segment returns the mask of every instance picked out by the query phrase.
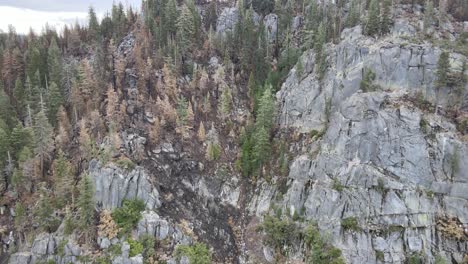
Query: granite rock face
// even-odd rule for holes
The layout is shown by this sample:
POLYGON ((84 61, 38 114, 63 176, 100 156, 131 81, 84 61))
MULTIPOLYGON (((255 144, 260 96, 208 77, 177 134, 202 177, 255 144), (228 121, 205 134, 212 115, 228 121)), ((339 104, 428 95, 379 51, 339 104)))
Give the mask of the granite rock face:
MULTIPOLYGON (((279 110, 278 122, 282 129, 295 129, 301 132, 324 131, 324 135, 313 142, 299 142, 290 145, 290 151, 295 154, 287 179, 287 191, 283 193, 276 186, 265 183, 258 186, 256 192, 248 207, 251 214, 260 217, 269 212, 272 202, 280 191, 282 199, 273 203, 292 215, 296 212, 301 212, 306 220, 316 222, 323 233, 328 234, 333 244, 342 250, 347 263, 405 263, 411 255, 418 255, 427 263, 434 263, 436 256, 460 264, 468 251, 468 168, 464 160, 468 153, 468 145, 457 130, 453 120, 441 113, 454 100, 449 91, 440 91, 438 95, 434 86, 436 66, 440 50, 428 44, 412 44, 402 45, 396 38, 375 41, 361 35, 360 26, 343 32, 342 40, 338 45, 327 47, 329 64, 324 79, 319 82, 314 71, 315 55, 313 51, 306 52, 302 59, 304 74, 298 77, 294 68, 277 95, 279 110), (382 87, 373 92, 364 92, 359 89, 364 69, 371 69, 376 75, 375 83, 382 87), (436 113, 416 107, 411 97, 417 92, 421 92, 429 103, 437 104, 440 110, 436 113), (441 225, 448 218, 457 219, 461 241, 444 231, 441 225), (359 230, 348 230, 342 227, 342 221, 347 218, 356 218, 359 230)), ((451 54, 451 67, 458 67, 465 58, 459 54, 451 54)), ((304 252, 290 252, 291 258, 302 259, 304 252)), ((269 262, 269 254, 264 253, 263 262, 269 262)), ((402 26, 398 25, 398 31, 405 31, 402 26)), ((466 105, 466 100, 460 103, 466 105)))
MULTIPOLYGON (((303 76, 297 76, 296 69, 292 70, 277 96, 280 107, 279 119, 281 127, 293 127, 298 128, 305 132, 313 129, 320 130, 324 128, 327 121, 327 112, 333 112, 345 100, 360 90, 360 84, 365 71, 369 69, 376 75, 375 84, 380 86, 382 90, 403 91, 413 94, 420 92, 429 101, 444 107, 453 103, 453 96, 449 90, 441 90, 438 94, 435 85, 435 73, 440 50, 429 44, 408 44, 403 40, 393 35, 377 40, 363 36, 361 26, 344 30, 342 34, 342 41, 336 45, 328 44, 327 49, 328 67, 323 80, 319 81, 315 73, 315 53, 311 49, 301 57, 304 67, 303 76)), ((460 54, 452 53, 450 58, 452 68, 460 68, 465 57, 460 54)), ((468 102, 464 100, 461 107, 466 106, 468 102)), ((402 30, 397 23, 395 30, 402 30)))
POLYGON ((233 31, 239 19, 239 10, 235 7, 232 7, 223 9, 218 18, 216 28, 217 33, 221 34, 225 34, 226 32, 233 31))
POLYGON ((89 165, 89 174, 94 183, 95 189, 95 200, 98 205, 106 209, 112 209, 121 206, 124 199, 133 199, 137 198, 144 201, 147 209, 152 210, 158 208, 160 205, 159 194, 156 188, 150 183, 148 173, 141 167, 137 167, 133 170, 123 169, 113 164, 107 164, 104 168, 98 160, 92 160, 89 165))

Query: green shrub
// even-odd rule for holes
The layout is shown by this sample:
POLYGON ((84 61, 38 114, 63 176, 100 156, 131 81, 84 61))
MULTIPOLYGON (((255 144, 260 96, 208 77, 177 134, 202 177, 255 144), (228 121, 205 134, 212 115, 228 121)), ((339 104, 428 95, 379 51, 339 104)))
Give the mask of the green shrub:
POLYGON ((435 258, 435 264, 447 264, 447 262, 441 255, 437 255, 435 258))
POLYGON ((143 248, 144 250, 143 244, 138 241, 132 239, 128 239, 127 241, 130 246, 129 256, 132 257, 136 256, 143 253, 143 248))
POLYGON ((220 158, 221 154, 221 148, 218 144, 214 143, 209 143, 208 146, 208 159, 212 161, 218 160, 220 158))
POLYGON ((380 251, 376 251, 376 259, 379 261, 384 262, 384 252, 380 251))
POLYGON ((344 230, 360 231, 360 228, 357 220, 356 217, 350 217, 342 219, 341 224, 344 230))
POLYGON ((112 213, 112 217, 120 229, 122 233, 129 233, 136 225, 141 218, 141 212, 145 210, 145 205, 143 201, 138 199, 132 200, 124 200, 122 207, 114 209, 112 213))
POLYGON ((311 130, 309 133, 311 139, 318 139, 322 138, 326 131, 324 130, 326 129, 324 129, 319 131, 317 130, 311 130))
POLYGON ((156 241, 154 237, 150 235, 145 235, 141 237, 140 236, 140 241, 143 246, 144 250, 143 251, 143 255, 145 259, 151 258, 156 259, 156 253, 155 249, 156 241))
POLYGON ((421 116, 420 123, 420 128, 423 133, 426 134, 428 133, 430 126, 429 128, 429 123, 422 117, 421 116))
POLYGON ((177 246, 176 251, 176 255, 179 260, 182 256, 186 256, 189 260, 190 264, 210 264, 212 258, 211 253, 206 245, 202 243, 196 243, 190 246, 185 245, 181 245, 177 246))
POLYGON ((372 70, 368 69, 364 69, 363 78, 361 81, 360 85, 360 89, 364 92, 371 92, 377 90, 378 87, 374 84, 374 83, 376 76, 374 72, 372 70))
POLYGON ((111 258, 108 256, 100 256, 95 258, 93 263, 98 264, 107 264, 112 263, 111 258))
POLYGON ((408 264, 420 264, 424 263, 424 262, 420 254, 416 253, 415 253, 409 257, 408 260, 408 264))
POLYGON ((332 188, 339 192, 342 192, 344 190, 345 186, 340 183, 338 179, 333 179, 333 184, 332 188))
POLYGON ((126 158, 122 158, 116 161, 116 165, 122 169, 129 170, 133 170, 136 166, 130 159, 126 158))
POLYGON ((67 239, 63 239, 62 242, 61 240, 57 247, 57 254, 62 257, 65 255, 65 247, 68 242, 68 240, 67 239))
POLYGON ((306 229, 304 235, 305 243, 310 250, 310 254, 308 256, 308 263, 319 264, 331 264, 329 263, 338 264, 346 264, 342 256, 342 252, 337 248, 326 242, 322 237, 318 229, 314 224, 310 224, 306 229))
POLYGON ((382 194, 385 192, 385 186, 383 178, 379 178, 377 181, 377 183, 376 190, 382 194))
POLYGON ((64 234, 67 235, 67 236, 72 234, 76 227, 76 224, 74 220, 71 215, 67 215, 65 218, 64 223, 64 234))
POLYGON ((119 244, 114 244, 110 246, 107 250, 108 253, 112 256, 118 256, 122 254, 121 245, 119 244))
POLYGON ((256 230, 265 232, 265 243, 270 246, 282 252, 287 247, 291 246, 295 240, 299 238, 300 233, 295 223, 285 219, 281 219, 267 215, 264 220, 261 226, 256 230))

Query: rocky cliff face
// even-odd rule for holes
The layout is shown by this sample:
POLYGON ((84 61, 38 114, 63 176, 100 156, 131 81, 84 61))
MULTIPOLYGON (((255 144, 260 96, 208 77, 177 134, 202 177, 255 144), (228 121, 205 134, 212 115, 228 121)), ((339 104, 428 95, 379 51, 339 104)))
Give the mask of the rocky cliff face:
MULTIPOLYGON (((169 139, 154 146, 147 142, 148 131, 131 129, 121 134, 123 152, 130 157, 138 157, 139 165, 126 167, 94 160, 89 162, 88 171, 94 183, 96 207, 110 209, 120 206, 124 199, 138 198, 144 201, 146 208, 134 232, 134 237, 152 236, 165 244, 161 253, 167 255, 167 263, 178 263, 170 254, 176 245, 202 240, 210 246, 216 258, 223 263, 275 263, 274 251, 264 244, 256 229, 266 214, 273 214, 274 207, 291 216, 298 215, 304 221, 317 223, 320 230, 342 252, 347 263, 406 263, 410 256, 419 256, 429 263, 441 258, 453 263, 466 262, 468 247, 468 165, 465 161, 468 154, 466 138, 457 128, 448 108, 456 102, 462 110, 468 107, 466 83, 463 96, 456 96, 452 90, 437 90, 434 85, 437 62, 441 50, 432 44, 413 41, 418 28, 408 19, 397 18, 391 34, 377 40, 363 35, 360 26, 344 30, 339 44, 329 44, 326 49, 328 67, 323 79, 317 80, 314 50, 306 51, 300 59, 304 69, 298 74, 298 66, 293 69, 277 94, 278 117, 277 122, 279 129, 274 138, 288 138, 287 147, 292 157, 287 177, 272 175, 272 181, 259 180, 254 187, 236 173, 232 164, 217 164, 208 169, 204 155, 189 143, 169 139), (377 88, 370 92, 362 91, 361 84, 364 74, 369 68, 375 75, 374 84, 377 88), (353 226, 344 225, 345 219, 352 220, 353 226)), ((86 263, 81 257, 89 253, 89 249, 79 247, 74 239, 66 240, 60 235, 62 227, 54 234, 40 234, 32 243, 10 258, 11 264, 36 263, 41 260, 53 260, 59 263, 86 263)), ((144 263, 141 256, 129 257, 129 244, 123 240, 98 237, 98 247, 103 250, 118 244, 122 251, 111 263, 144 263)), ((239 15, 237 9, 231 7, 223 10, 217 22, 217 33, 222 34, 233 29, 239 15)), ((288 253, 287 263, 303 263, 306 253, 303 243, 299 241, 288 253)), ((278 16, 270 14, 263 19, 272 43, 278 32, 278 16)), ((139 123, 149 123, 150 118, 128 100, 127 113, 139 123)), ((466 57, 453 52, 449 60, 453 68, 460 68, 466 57)), ((121 50, 131 50, 133 43, 131 36, 124 41, 131 42, 121 50)), ((298 16, 293 22, 298 29, 302 21, 298 16)), ((134 80, 128 90, 136 90, 134 80)), ((182 258, 179 263, 187 263, 187 258, 182 258)))
MULTIPOLYGON (((429 263, 433 263, 436 257, 460 263, 466 259, 468 231, 467 227, 468 189, 468 172, 464 160, 468 153, 468 146, 451 119, 440 113, 456 101, 451 91, 437 91, 434 86, 435 72, 439 51, 430 44, 406 43, 399 35, 403 31, 406 35, 412 32, 397 26, 392 35, 379 41, 362 36, 360 27, 344 30, 341 43, 327 47, 329 65, 323 80, 319 81, 314 72, 314 50, 306 52, 301 59, 304 66, 304 73, 300 76, 293 70, 277 95, 279 107, 279 124, 283 130, 293 129, 302 132, 316 131, 317 136, 310 140, 300 140, 290 145, 290 152, 295 153, 287 180, 287 190, 283 194, 279 189, 266 184, 257 189, 257 194, 250 207, 252 213, 261 216, 269 211, 273 203, 292 215, 299 213, 306 219, 316 222, 323 233, 328 234, 333 244, 342 250, 348 263, 404 263, 411 255, 420 255, 429 263), (365 68, 370 69, 377 75, 375 81, 380 87, 377 91, 365 93, 359 89, 365 68), (440 110, 419 108, 413 97, 418 92, 431 104, 437 104, 440 110), (342 224, 344 219, 357 220, 357 226, 351 230, 342 224), (459 236, 446 231, 447 221, 457 231, 459 236), (276 200, 279 192, 282 198, 276 200)), ((453 53, 450 64, 460 68, 465 56, 453 53)), ((292 252, 292 259, 303 260, 300 247, 296 253, 292 252)), ((467 103, 466 98, 459 103, 465 108, 467 103)), ((265 260, 271 257, 264 253, 265 260)))

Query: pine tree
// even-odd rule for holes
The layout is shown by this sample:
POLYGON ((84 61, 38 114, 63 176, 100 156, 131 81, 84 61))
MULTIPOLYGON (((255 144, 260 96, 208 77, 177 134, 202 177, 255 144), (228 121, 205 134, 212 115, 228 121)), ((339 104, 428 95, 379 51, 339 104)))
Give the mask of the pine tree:
POLYGON ((450 71, 450 68, 449 53, 445 51, 443 51, 439 56, 436 74, 437 78, 436 83, 436 87, 440 89, 441 88, 446 87, 448 83, 448 75, 450 71))
POLYGON ((178 16, 177 5, 175 0, 168 0, 165 5, 162 20, 163 18, 163 23, 162 27, 167 34, 167 36, 165 33, 163 37, 168 37, 166 38, 174 37, 176 32, 177 26, 177 20, 178 16))
POLYGON ((48 118, 51 122, 50 123, 54 126, 58 125, 57 124, 57 114, 60 107, 63 103, 63 99, 62 94, 59 87, 58 86, 55 82, 51 82, 49 86, 48 99, 48 118))
POLYGON ((326 49, 324 49, 324 47, 326 40, 326 32, 325 27, 323 23, 320 23, 317 36, 316 37, 314 46, 316 67, 316 73, 319 80, 322 80, 325 74, 327 66, 326 57, 327 57, 326 53, 326 49))
POLYGON ((88 25, 88 29, 89 39, 95 40, 99 31, 99 22, 98 22, 96 14, 93 7, 89 7, 88 14, 88 18, 89 20, 88 25))
POLYGON ((193 42, 193 38, 195 33, 195 22, 194 17, 192 13, 185 3, 182 7, 181 12, 177 20, 177 37, 179 46, 182 53, 185 54, 190 48, 191 43, 193 42))
MULTIPOLYGON (((199 36, 201 35, 202 25, 202 19, 200 16, 200 14, 197 7, 196 6, 194 0, 186 0, 186 4, 192 15, 193 20, 194 24, 194 36, 199 36)), ((199 41, 203 38, 194 38, 194 42, 201 42, 199 41)))
POLYGON ((426 34, 428 30, 432 25, 433 25, 435 16, 433 0, 428 0, 426 2, 425 0, 424 13, 424 30, 426 34))
POLYGON ((240 166, 243 176, 247 177, 251 175, 253 167, 254 160, 253 153, 253 140, 249 132, 247 131, 242 135, 241 140, 242 144, 241 148, 241 152, 240 161, 241 162, 240 166))
POLYGON ((27 226, 27 222, 26 208, 20 203, 22 202, 17 202, 15 208, 15 212, 14 225, 17 231, 19 232, 23 232, 25 227, 27 226))
POLYGON ((272 89, 271 85, 267 85, 267 86, 260 100, 258 112, 256 120, 256 127, 259 128, 264 127, 266 131, 270 131, 273 125, 273 121, 275 110, 274 99, 272 95, 271 89, 272 89))
POLYGON ((81 119, 79 123, 79 141, 81 154, 85 157, 90 157, 93 153, 93 147, 90 135, 89 134, 85 119, 81 119))
POLYGON ((17 104, 16 105, 17 110, 22 116, 24 112, 26 107, 26 93, 24 85, 20 78, 17 78, 15 84, 14 92, 14 96, 16 100, 17 104))
POLYGON ((206 12, 205 19, 205 28, 207 31, 211 29, 216 29, 216 25, 218 17, 217 14, 217 1, 211 1, 206 12))
POLYGON ((54 147, 54 142, 53 135, 54 137, 53 128, 49 122, 46 112, 45 108, 44 103, 41 102, 41 109, 35 117, 34 131, 35 139, 35 154, 39 157, 40 161, 40 166, 42 174, 43 176, 44 172, 44 164, 45 160, 50 158, 50 154, 54 147))
POLYGON ((253 156, 256 166, 256 168, 261 168, 265 161, 269 160, 271 149, 270 136, 268 131, 264 126, 257 128, 255 132, 255 140, 253 150, 253 156))
POLYGON ((9 138, 13 157, 14 156, 18 161, 18 155, 23 148, 25 147, 32 148, 34 144, 34 130, 29 127, 23 127, 19 122, 12 130, 9 138))
POLYGON ((94 189, 92 181, 88 175, 83 175, 80 184, 80 192, 78 200, 78 209, 80 218, 79 219, 79 227, 85 235, 86 240, 89 240, 91 235, 93 231, 91 227, 94 226, 95 215, 94 194, 94 189))
POLYGON ((380 13, 379 0, 371 0, 369 7, 367 19, 366 24, 365 31, 367 35, 372 36, 376 35, 379 33, 380 21, 380 13))
POLYGON ((383 35, 388 34, 390 31, 393 21, 392 22, 391 3, 392 5, 391 0, 383 0, 382 5, 382 13, 380 23, 380 34, 383 35))
MULTIPOLYGON (((8 138, 9 140, 8 134, 5 127, 2 127, 1 123, 0 125, 0 170, 3 171, 4 166, 8 157, 8 152, 10 148, 9 142, 8 138)), ((0 118, 0 122, 2 121, 0 118)), ((5 186, 7 185, 3 186, 3 187, 7 187, 5 186)), ((3 192, 3 188, 2 189, 3 192)))
POLYGON ((304 69, 302 61, 302 59, 300 56, 296 65, 296 70, 295 75, 296 73, 296 79, 297 77, 298 81, 301 81, 302 79, 302 77, 304 69))
POLYGON ((52 40, 48 50, 48 69, 50 82, 56 83, 60 88, 62 83, 63 77, 63 63, 62 58, 61 51, 58 46, 55 38, 52 38, 52 40))
POLYGON ((177 124, 180 126, 185 126, 187 122, 187 116, 188 112, 187 111, 188 107, 188 103, 184 96, 180 96, 177 102, 177 110, 176 108, 177 114, 177 124))
POLYGON ((55 227, 58 227, 59 221, 53 214, 54 212, 53 204, 49 196, 49 194, 44 191, 42 191, 41 195, 38 202, 37 206, 34 211, 36 220, 35 220, 44 231, 49 232, 53 232, 55 227))
POLYGON ((230 88, 226 86, 223 90, 221 96, 220 104, 219 106, 220 112, 223 118, 224 118, 229 115, 230 111, 231 113, 232 103, 232 97, 231 93, 230 88))
POLYGON ((350 7, 348 15, 345 23, 346 27, 353 27, 359 24, 360 20, 360 13, 359 6, 357 2, 359 0, 352 0, 350 4, 350 7))
MULTIPOLYGON (((54 192, 56 199, 57 204, 61 207, 65 204, 72 194, 73 176, 71 170, 71 163, 67 159, 64 154, 62 150, 59 150, 57 159, 55 160, 54 165, 53 177, 54 179, 54 192)), ((73 197, 71 200, 73 201, 73 197)))

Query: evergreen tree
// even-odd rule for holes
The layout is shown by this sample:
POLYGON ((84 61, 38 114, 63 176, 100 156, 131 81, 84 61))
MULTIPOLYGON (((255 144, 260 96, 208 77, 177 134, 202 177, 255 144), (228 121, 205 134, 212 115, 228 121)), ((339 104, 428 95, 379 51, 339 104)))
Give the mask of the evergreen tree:
POLYGON ((254 158, 253 155, 253 147, 254 143, 253 142, 252 135, 251 129, 247 129, 247 130, 243 135, 241 138, 241 156, 240 158, 242 175, 246 177, 251 175, 252 174, 254 158))
POLYGON ((35 209, 35 216, 36 220, 35 220, 44 231, 49 232, 53 232, 60 222, 53 214, 54 212, 53 204, 49 196, 49 194, 44 191, 42 191, 42 192, 37 205, 35 209))
POLYGON ((370 36, 373 36, 379 33, 380 21, 380 13, 379 0, 371 0, 369 7, 366 24, 365 29, 365 33, 370 36))
POLYGON ((211 1, 206 12, 204 24, 207 31, 211 28, 214 30, 216 29, 216 25, 218 17, 217 14, 217 1, 211 1))
POLYGON ((193 40, 196 28, 194 18, 192 13, 185 3, 182 7, 180 15, 177 20, 177 32, 178 44, 182 53, 185 54, 189 49, 193 40))
POLYGON ((65 156, 62 150, 59 150, 57 158, 54 163, 54 193, 56 197, 56 202, 60 207, 64 206, 67 201, 72 193, 73 177, 71 169, 71 165, 65 156))
POLYGON ((14 96, 16 100, 17 103, 16 104, 18 113, 20 113, 20 115, 23 115, 24 111, 25 111, 27 102, 26 101, 26 92, 23 83, 20 78, 17 78, 15 84, 14 92, 14 96))
POLYGON ((389 33, 393 22, 392 18, 391 7, 391 0, 383 0, 382 5, 382 13, 380 22, 380 34, 383 35, 387 34, 389 33))
POLYGON ((221 112, 222 117, 224 117, 228 116, 231 111, 232 105, 232 97, 230 88, 226 86, 223 90, 221 96, 220 106, 219 108, 221 112))
POLYGON ((360 20, 360 13, 359 6, 357 2, 359 0, 352 0, 350 4, 350 7, 348 15, 345 23, 347 28, 348 27, 353 27, 359 24, 360 20))
POLYGON ((274 99, 271 90, 272 89, 271 85, 267 85, 266 89, 264 91, 259 103, 259 107, 257 116, 256 121, 256 128, 259 128, 264 127, 267 132, 269 132, 273 126, 273 122, 275 110, 274 99))
MULTIPOLYGON (((0 171, 3 171, 4 166, 8 157, 8 152, 10 148, 9 143, 7 130, 0 124, 0 171)), ((3 187, 1 190, 3 191, 3 187)), ((0 122, 2 121, 1 119, 0 122)))
POLYGON ((27 58, 26 71, 26 75, 32 79, 30 80, 36 80, 38 81, 32 84, 35 86, 41 86, 40 79, 40 71, 42 59, 41 60, 41 55, 39 49, 35 46, 37 45, 33 43, 28 47, 27 58), (38 73, 39 79, 35 76, 37 71, 38 73))
POLYGON ((445 51, 443 51, 439 56, 436 74, 437 78, 436 83, 436 87, 438 88, 442 88, 447 86, 448 82, 448 75, 450 71, 450 68, 449 53, 445 51))
POLYGON ((266 128, 262 126, 257 129, 255 133, 255 144, 253 150, 253 157, 255 162, 256 168, 261 168, 264 163, 265 162, 269 159, 271 150, 270 136, 269 133, 266 128))
POLYGON ((427 0, 426 2, 425 0, 424 13, 424 30, 427 34, 427 30, 433 25, 435 16, 433 0, 427 0))
POLYGON ((63 102, 62 94, 58 86, 55 82, 51 82, 49 86, 48 99, 48 118, 53 126, 56 126, 57 122, 57 119, 56 119, 58 111, 63 102))
MULTIPOLYGON (((202 28, 202 19, 196 6, 194 0, 187 0, 186 4, 191 13, 193 19, 194 31, 194 35, 197 36, 201 36, 201 32, 200 31, 202 28)), ((193 38, 194 42, 198 42, 203 38, 193 38)))
POLYGON ((163 22, 162 28, 166 34, 163 34, 163 37, 168 37, 166 38, 174 37, 176 32, 177 26, 177 17, 178 19, 177 5, 175 0, 168 0, 164 8, 163 17, 162 16, 163 22))
POLYGON ((15 212, 14 225, 16 229, 18 232, 22 232, 26 226, 27 217, 26 212, 26 208, 20 203, 22 202, 17 202, 15 208, 15 212))
POLYGON ((89 38, 93 40, 97 37, 97 35, 99 32, 99 23, 95 12, 93 7, 89 7, 88 14, 88 30, 89 38))
POLYGON ((252 6, 256 12, 260 13, 264 15, 271 13, 274 10, 275 6, 275 1, 273 0, 252 0, 252 6))
POLYGON ((2 82, 0 80, 0 119, 4 122, 6 131, 7 130, 12 129, 16 124, 17 123, 17 119, 15 117, 14 109, 12 105, 10 104, 10 100, 9 96, 5 93, 2 86, 2 82))
POLYGON ((54 147, 53 142, 54 144, 53 136, 54 136, 53 132, 53 128, 50 124, 44 106, 42 106, 40 111, 35 117, 34 131, 35 141, 35 154, 39 157, 40 161, 40 165, 42 174, 44 173, 44 161, 49 158, 50 158, 50 154, 54 147))
POLYGON ((52 40, 48 50, 48 63, 49 81, 54 83, 61 87, 63 77, 62 73, 63 65, 61 51, 57 44, 56 39, 52 37, 52 40))
POLYGON ((12 150, 12 155, 16 157, 18 161, 18 155, 23 148, 25 147, 32 148, 34 144, 34 134, 33 130, 29 127, 23 127, 19 122, 13 129, 11 132, 10 137, 10 142, 12 150))
POLYGON ((320 24, 316 38, 314 47, 315 55, 315 64, 317 76, 319 80, 322 80, 325 74, 327 65, 326 58, 327 56, 324 47, 326 40, 326 34, 325 27, 323 23, 320 23, 320 24))
POLYGON ((94 199, 94 188, 91 180, 88 175, 83 175, 80 184, 80 194, 78 199, 79 221, 79 225, 80 229, 85 234, 86 240, 89 240, 91 235, 93 231, 91 227, 94 225, 95 218, 94 199))

